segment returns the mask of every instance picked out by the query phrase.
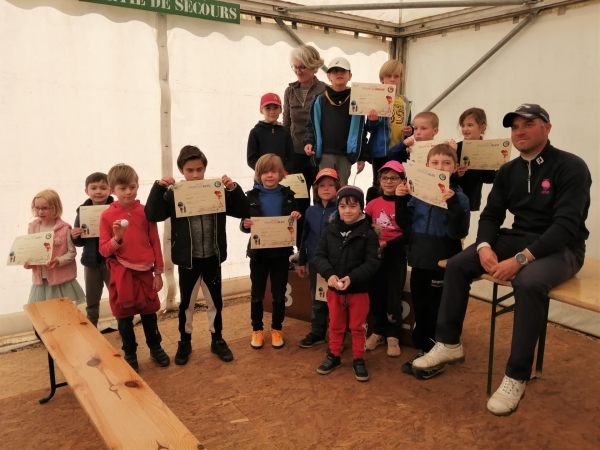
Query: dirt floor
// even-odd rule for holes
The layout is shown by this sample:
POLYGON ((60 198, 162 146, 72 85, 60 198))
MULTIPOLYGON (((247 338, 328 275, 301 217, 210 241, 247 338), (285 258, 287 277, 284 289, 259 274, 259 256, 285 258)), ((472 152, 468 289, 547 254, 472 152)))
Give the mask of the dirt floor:
MULTIPOLYGON (((365 356, 372 380, 366 383, 356 382, 351 369, 351 353, 349 349, 342 354, 343 366, 326 377, 314 371, 324 358, 324 345, 302 350, 296 345, 309 329, 306 323, 291 319, 284 322, 286 348, 275 351, 269 346, 257 351, 250 347, 249 304, 237 302, 224 310, 225 336, 236 357, 232 363, 221 363, 210 351, 205 311, 196 313, 192 356, 188 365, 159 368, 151 361, 144 344, 139 349, 140 375, 208 450, 227 449, 497 449, 600 449, 600 370, 600 341, 554 326, 549 326, 543 378, 530 382, 518 412, 507 418, 498 418, 485 412, 487 360, 490 305, 473 299, 469 306, 463 337, 467 358, 465 364, 448 368, 444 374, 425 382, 400 373, 400 365, 415 352, 407 347, 399 359, 388 358, 382 346, 365 356)), ((0 355, 0 449, 103 449, 103 443, 69 388, 64 386, 47 405, 36 402, 49 391, 45 349, 39 346, 0 355)), ((494 389, 500 383, 507 357, 512 326, 512 314, 498 318, 494 389)), ((171 315, 159 323, 165 349, 173 358, 178 340, 176 319, 171 315)), ((121 348, 118 332, 106 335, 116 348, 121 348)), ((137 326, 138 341, 143 343, 143 331, 137 326)))

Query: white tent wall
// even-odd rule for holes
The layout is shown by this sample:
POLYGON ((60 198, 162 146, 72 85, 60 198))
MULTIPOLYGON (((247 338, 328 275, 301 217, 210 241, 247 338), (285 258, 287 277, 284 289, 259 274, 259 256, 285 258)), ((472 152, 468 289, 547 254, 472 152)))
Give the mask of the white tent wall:
MULTIPOLYGON (((490 138, 510 137, 510 131, 502 127, 501 121, 505 113, 526 102, 539 103, 548 110, 553 126, 550 136, 553 145, 582 157, 587 163, 592 175, 592 201, 586 225, 591 234, 587 242, 587 256, 600 258, 600 151, 600 134, 598 130, 600 119, 600 84, 597 77, 600 72, 600 5, 595 3, 568 10, 566 15, 546 14, 536 18, 445 99, 432 110, 440 117, 440 130, 438 137, 459 139, 458 117, 466 109, 473 106, 482 107, 486 112, 489 124, 486 136, 490 138)), ((473 28, 409 41, 407 60, 406 93, 413 102, 413 114, 422 110, 515 26, 510 21, 483 27, 477 32, 473 28)), ((600 315, 553 302, 549 319, 589 333, 600 336, 600 315)), ((486 282, 477 282, 471 294, 484 298, 491 298, 491 286, 486 282)), ((470 233, 466 245, 475 241, 479 213, 472 213, 470 233)), ((483 199, 487 197, 491 186, 484 186, 483 199)), ((512 217, 507 217, 506 225, 512 224, 512 217)), ((512 159, 519 153, 513 150, 512 159)))
MULTIPOLYGON (((69 0, 0 0, 0 40, 4 43, 0 58, 0 134, 3 146, 0 185, 3 189, 4 218, 0 223, 0 254, 7 255, 15 235, 27 234, 27 224, 33 219, 29 206, 35 193, 45 188, 57 189, 63 202, 65 221, 73 223, 76 208, 85 200, 84 179, 94 171, 107 171, 114 163, 130 163, 140 175, 139 199, 144 202, 154 180, 161 177, 160 96, 156 34, 157 17, 154 13, 69 0)), ((205 151, 209 160, 208 176, 219 176, 226 172, 246 190, 252 187, 252 172, 244 163, 248 132, 260 118, 259 97, 270 90, 282 95, 287 84, 295 80, 289 61, 289 52, 295 45, 277 25, 264 22, 261 26, 247 20, 235 25, 167 15, 170 86, 172 101, 172 145, 174 162, 182 145, 195 144, 205 151)), ((345 56, 352 62, 355 81, 376 81, 379 68, 387 58, 388 44, 379 40, 301 28, 297 31, 301 39, 318 47, 327 64, 334 56, 345 56)), ((21 311, 27 300, 31 283, 31 273, 20 267, 0 265, 0 336, 30 331, 29 323, 21 311)), ((223 268, 223 278, 247 277, 249 270, 245 252, 247 237, 238 231, 238 220, 230 219, 228 225, 229 257, 223 268)), ((359 178, 366 189, 370 179, 366 173, 359 178)), ((79 265, 79 282, 84 287, 83 268, 79 265)), ((103 300, 102 312, 109 312, 103 300)), ((318 78, 327 80, 322 71, 318 78)))

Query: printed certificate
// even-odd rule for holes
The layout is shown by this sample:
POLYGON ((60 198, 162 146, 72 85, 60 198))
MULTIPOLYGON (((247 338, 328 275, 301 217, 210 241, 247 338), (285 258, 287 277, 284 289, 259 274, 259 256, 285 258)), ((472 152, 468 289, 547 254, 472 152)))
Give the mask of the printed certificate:
POLYGON ((317 272, 316 287, 315 296, 315 300, 327 302, 326 294, 329 288, 328 289, 328 284, 326 280, 319 274, 317 272))
POLYGON ((432 205, 447 209, 447 205, 442 197, 444 192, 449 189, 450 173, 433 169, 426 166, 411 162, 405 163, 405 169, 407 173, 407 182, 409 189, 409 193, 413 196, 423 201, 432 205))
POLYGON ((353 83, 351 87, 350 102, 350 115, 368 115, 370 111, 374 109, 380 117, 391 117, 393 113, 393 105, 395 97, 396 86, 376 83, 353 83))
POLYGON ((210 214, 225 212, 225 201, 224 188, 221 179, 206 179, 195 181, 185 181, 179 182, 172 186, 174 197, 177 218, 210 214))
POLYGON ((25 235, 16 237, 10 249, 7 262, 7 265, 23 265, 26 263, 33 265, 44 265, 51 259, 54 239, 54 231, 45 232, 25 235))
POLYGON ((80 226, 82 230, 81 238, 95 238, 99 237, 99 231, 100 217, 103 211, 107 209, 110 205, 96 205, 94 206, 81 206, 79 210, 80 222, 80 226))
POLYGON ((512 143, 510 139, 492 139, 488 140, 463 140, 460 165, 475 170, 498 170, 504 164, 509 161, 512 149, 512 143))
POLYGON ((273 217, 251 217, 253 224, 251 228, 251 249, 258 249, 273 248, 293 246, 296 244, 296 220, 288 216, 275 216, 273 217))
POLYGON ((447 140, 430 140, 428 141, 420 141, 416 142, 410 147, 410 151, 408 156, 411 161, 413 161, 419 165, 426 165, 427 161, 427 156, 429 152, 435 145, 442 144, 449 141, 447 140))
POLYGON ((294 198, 309 198, 308 193, 308 187, 305 179, 302 174, 289 174, 279 183, 283 185, 288 187, 295 193, 294 198))

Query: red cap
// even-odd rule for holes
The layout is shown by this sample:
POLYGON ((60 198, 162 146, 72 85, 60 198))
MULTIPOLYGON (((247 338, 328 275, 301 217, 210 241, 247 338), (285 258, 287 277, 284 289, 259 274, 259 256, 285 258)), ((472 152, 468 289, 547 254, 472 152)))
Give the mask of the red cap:
POLYGON ((273 93, 268 93, 266 94, 265 94, 261 97, 260 106, 261 109, 265 106, 269 104, 274 104, 282 107, 282 103, 280 98, 277 94, 273 93))
POLYGON ((321 170, 320 170, 316 176, 315 180, 313 184, 314 185, 316 185, 320 180, 321 179, 325 177, 330 177, 334 179, 339 181, 339 177, 337 172, 335 169, 329 168, 325 168, 321 170))

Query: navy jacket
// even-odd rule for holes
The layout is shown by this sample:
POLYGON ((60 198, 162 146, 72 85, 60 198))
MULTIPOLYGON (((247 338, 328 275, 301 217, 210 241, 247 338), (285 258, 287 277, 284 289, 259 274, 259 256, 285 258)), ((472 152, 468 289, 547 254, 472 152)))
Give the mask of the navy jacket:
POLYGON ((293 173, 293 161, 294 147, 290 131, 279 124, 275 124, 259 121, 250 132, 247 147, 247 162, 249 167, 254 171, 256 163, 260 157, 266 154, 271 153, 275 154, 280 157, 284 165, 284 168, 287 173, 293 173))
MULTIPOLYGON (((99 252, 99 238, 85 238, 80 237, 72 240, 75 246, 79 247, 83 247, 81 262, 82 265, 89 268, 97 268, 99 264, 104 264, 106 260, 99 252)), ((80 227, 79 207, 78 206, 76 218, 74 224, 74 228, 80 227)), ((93 201, 89 198, 80 206, 93 206, 93 201)), ((115 199, 111 196, 107 198, 106 205, 111 204, 115 199)))
POLYGON ((325 228, 333 221, 337 208, 334 200, 329 202, 325 208, 320 201, 306 209, 303 231, 299 253, 298 266, 304 266, 308 263, 314 264, 314 253, 325 228))

